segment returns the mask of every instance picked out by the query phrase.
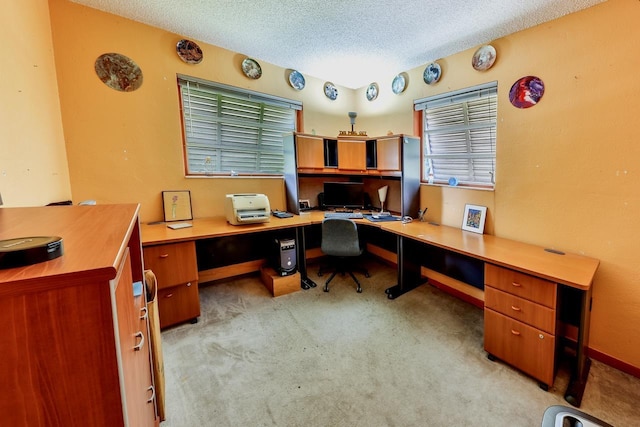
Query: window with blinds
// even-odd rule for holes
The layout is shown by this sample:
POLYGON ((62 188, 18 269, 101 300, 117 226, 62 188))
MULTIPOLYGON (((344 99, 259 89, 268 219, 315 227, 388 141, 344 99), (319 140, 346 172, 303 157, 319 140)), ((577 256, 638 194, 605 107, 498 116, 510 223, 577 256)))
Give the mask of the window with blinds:
POLYGON ((186 175, 245 174, 282 174, 284 166, 283 143, 283 134, 296 131, 296 110, 302 110, 302 103, 194 78, 178 75, 184 136, 186 175))
POLYGON ((487 188, 493 188, 495 181, 497 105, 497 81, 416 101, 414 105, 415 111, 423 111, 424 136, 423 165, 423 180, 430 183, 451 184, 487 188))

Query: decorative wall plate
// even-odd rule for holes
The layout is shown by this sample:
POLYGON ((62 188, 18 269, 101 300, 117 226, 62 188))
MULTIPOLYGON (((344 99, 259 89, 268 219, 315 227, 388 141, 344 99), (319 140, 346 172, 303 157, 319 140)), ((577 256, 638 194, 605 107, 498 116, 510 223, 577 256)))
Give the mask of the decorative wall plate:
POLYGON ((370 101, 372 101, 376 99, 378 95, 379 91, 379 89, 378 84, 374 82, 370 84, 367 88, 366 93, 366 98, 370 101))
POLYGON ((176 47, 176 51, 179 57, 185 62, 191 64, 197 64, 201 62, 203 58, 203 53, 201 49, 198 44, 192 41, 186 39, 182 39, 177 43, 176 47))
POLYGON ((393 78, 392 85, 392 90, 394 94, 399 94, 403 92, 405 90, 406 86, 406 78, 404 74, 405 73, 401 73, 397 75, 393 78))
POLYGON ((337 99, 338 93, 338 91, 334 84, 330 82, 326 82, 324 85, 324 92, 327 97, 332 100, 333 100, 337 99))
POLYGON ((544 84, 540 78, 533 76, 527 76, 521 78, 514 83, 511 88, 509 94, 509 99, 512 104, 513 105, 518 108, 528 108, 537 104, 542 97, 545 91, 544 84))
POLYGON ((260 66, 258 62, 253 59, 249 58, 245 58, 242 63, 242 70, 245 75, 249 78, 254 79, 258 79, 262 76, 262 71, 260 66))
POLYGON ((441 66, 437 62, 433 62, 426 67, 423 73, 423 79, 425 83, 430 85, 434 84, 438 82, 441 76, 441 66))
POLYGON ((472 58, 472 64, 473 68, 479 71, 483 71, 487 70, 492 67, 495 61, 497 56, 496 51, 494 47, 490 45, 484 45, 477 49, 472 58))
POLYGON ((95 62, 94 66, 96 73, 102 82, 113 89, 120 91, 129 92, 136 90, 142 85, 143 79, 142 72, 139 66, 131 59, 123 55, 116 53, 107 53, 98 57, 95 62))
POLYGON ((289 82, 292 87, 297 90, 302 90, 305 86, 305 79, 303 75, 299 72, 296 70, 292 70, 289 75, 289 82))

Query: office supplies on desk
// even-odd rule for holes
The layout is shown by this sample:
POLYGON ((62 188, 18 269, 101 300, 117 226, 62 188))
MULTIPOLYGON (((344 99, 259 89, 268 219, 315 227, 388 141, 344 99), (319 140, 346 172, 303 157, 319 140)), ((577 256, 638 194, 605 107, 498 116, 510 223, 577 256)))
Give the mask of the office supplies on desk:
POLYGON ((180 229, 185 228, 192 227, 192 224, 187 222, 177 222, 179 223, 175 223, 167 224, 167 227, 171 229, 180 229))
POLYGON ((293 217, 293 214, 288 212, 275 210, 272 213, 273 216, 279 218, 288 218, 293 217))
POLYGON ((225 212, 227 221, 233 225, 270 222, 270 205, 267 196, 263 194, 227 194, 225 201, 225 212))
POLYGON ((367 214, 362 216, 364 217, 364 218, 372 222, 377 222, 396 221, 400 221, 401 219, 402 218, 390 215, 389 215, 367 214))

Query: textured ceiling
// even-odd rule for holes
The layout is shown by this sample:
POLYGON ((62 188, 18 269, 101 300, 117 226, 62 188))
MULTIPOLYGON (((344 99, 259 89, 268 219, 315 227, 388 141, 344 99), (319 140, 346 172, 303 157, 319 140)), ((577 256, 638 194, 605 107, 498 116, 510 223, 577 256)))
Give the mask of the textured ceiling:
MULTIPOLYGON (((390 81, 393 76, 399 73, 521 30, 600 3, 605 0, 349 0, 73 0, 71 1, 176 33, 185 38, 218 46, 285 68, 296 69, 304 74, 354 89, 365 86, 372 82, 390 81)), ((208 59, 205 48, 204 61, 208 59)))

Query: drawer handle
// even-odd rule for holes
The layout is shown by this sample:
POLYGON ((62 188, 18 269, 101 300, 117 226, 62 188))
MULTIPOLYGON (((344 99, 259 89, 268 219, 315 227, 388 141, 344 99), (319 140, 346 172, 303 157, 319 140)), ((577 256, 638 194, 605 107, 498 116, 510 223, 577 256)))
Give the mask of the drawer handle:
POLYGON ((156 392, 155 394, 155 389, 153 385, 152 385, 147 388, 147 391, 151 391, 151 396, 147 401, 147 403, 151 403, 155 400, 156 392))
POLYGON ((148 316, 148 310, 146 306, 143 306, 140 310, 142 314, 141 313, 140 320, 146 320, 148 316))
POLYGON ((134 346, 134 350, 136 351, 140 351, 142 348, 144 344, 144 334, 140 331, 135 334, 136 339, 137 338, 140 338, 140 341, 138 345, 134 346))
POLYGON ((165 298, 169 298, 173 297, 173 293, 172 293, 165 295, 165 298))
POLYGON ((159 255, 159 258, 168 258, 169 254, 166 253, 164 254, 159 255))
POLYGON ((512 329, 511 332, 513 335, 518 336, 521 334, 519 331, 516 331, 512 329))
POLYGON ((190 287, 192 285, 191 282, 189 282, 185 285, 188 287, 190 287))
POLYGON ((512 307, 511 305, 512 310, 520 312, 518 311, 521 311, 521 308, 517 307, 512 305, 512 307))
POLYGON ((521 284, 520 284, 516 282, 512 282, 512 285, 515 287, 521 287, 521 284))

